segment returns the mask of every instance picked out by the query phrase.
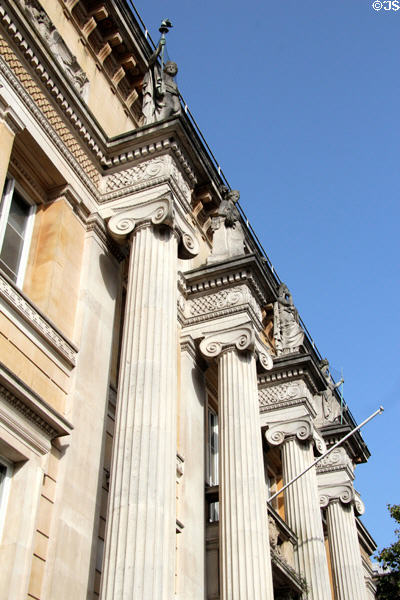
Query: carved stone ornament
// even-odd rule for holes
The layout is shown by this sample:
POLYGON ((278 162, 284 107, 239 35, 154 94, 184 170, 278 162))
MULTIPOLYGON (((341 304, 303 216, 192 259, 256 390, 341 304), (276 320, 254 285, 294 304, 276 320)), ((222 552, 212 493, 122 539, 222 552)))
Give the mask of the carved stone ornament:
POLYGON ((296 418, 269 424, 265 433, 265 437, 268 443, 274 446, 282 444, 286 438, 295 436, 300 441, 312 440, 318 453, 323 454, 326 450, 326 446, 324 441, 319 433, 314 427, 310 417, 306 416, 297 416, 296 418))
POLYGON ((345 468, 350 467, 353 471, 353 464, 346 451, 343 447, 339 447, 334 450, 318 463, 317 468, 317 472, 327 472, 345 468))
POLYGON ((196 256, 199 250, 199 246, 198 241, 193 230, 179 213, 174 210, 172 198, 162 197, 155 200, 125 208, 110 218, 108 225, 109 230, 112 236, 118 241, 124 240, 139 225, 147 224, 160 225, 164 225, 169 227, 178 233, 180 241, 180 254, 182 258, 190 258, 196 256))
POLYGON ((284 422, 274 423, 269 425, 265 433, 265 437, 268 443, 275 446, 279 445, 288 437, 296 436, 301 441, 309 440, 313 434, 313 427, 310 419, 306 417, 302 418, 298 418, 284 422))
POLYGON ((209 335, 206 332, 204 338, 200 344, 200 350, 206 358, 216 358, 222 351, 233 347, 240 351, 250 351, 255 352, 263 369, 268 370, 273 367, 273 361, 266 348, 262 342, 257 337, 251 324, 245 324, 234 328, 218 331, 209 335))
POLYGON ((286 353, 298 352, 300 347, 303 343, 304 339, 304 332, 300 324, 297 310, 293 303, 292 295, 285 284, 281 283, 279 287, 278 296, 277 300, 274 305, 274 332, 275 344, 278 356, 286 353))
POLYGON ((329 502, 335 500, 339 500, 344 504, 348 504, 354 500, 354 490, 352 485, 349 482, 348 484, 326 485, 319 485, 318 488, 319 493, 320 505, 323 509, 328 506, 329 502))
POLYGON ((359 494, 355 489, 354 492, 354 505, 356 513, 361 516, 365 513, 365 506, 359 494))
POLYGON ((238 202, 240 195, 237 190, 229 190, 223 185, 221 189, 222 199, 217 214, 212 217, 211 227, 213 231, 213 245, 211 255, 207 258, 207 263, 211 264, 237 256, 245 254, 244 235, 241 225, 239 213, 235 205, 238 202))
POLYGON ((36 0, 17 0, 18 3, 29 17, 33 25, 46 44, 52 54, 63 70, 64 72, 80 95, 86 100, 89 86, 89 81, 85 73, 79 65, 76 58, 68 48, 51 20, 45 11, 36 0))

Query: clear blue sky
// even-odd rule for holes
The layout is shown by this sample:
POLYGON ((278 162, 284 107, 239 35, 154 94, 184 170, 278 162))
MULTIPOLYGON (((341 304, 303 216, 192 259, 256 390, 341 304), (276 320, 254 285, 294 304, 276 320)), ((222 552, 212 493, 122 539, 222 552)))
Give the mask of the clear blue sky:
POLYGON ((336 369, 344 368, 346 400, 359 423, 383 403, 386 411, 365 427, 363 435, 373 456, 368 463, 357 468, 356 485, 367 507, 363 520, 380 547, 394 541, 394 524, 387 515, 386 503, 400 503, 399 443, 400 439, 399 308, 399 196, 400 130, 399 123, 400 11, 373 11, 371 0, 262 0, 217 0, 189 1, 135 0, 135 5, 156 42, 161 18, 169 17, 175 26, 168 35, 168 54, 179 66, 178 82, 182 93, 233 188, 240 189, 242 205, 279 274, 292 291, 295 302, 322 355, 327 357, 336 369))

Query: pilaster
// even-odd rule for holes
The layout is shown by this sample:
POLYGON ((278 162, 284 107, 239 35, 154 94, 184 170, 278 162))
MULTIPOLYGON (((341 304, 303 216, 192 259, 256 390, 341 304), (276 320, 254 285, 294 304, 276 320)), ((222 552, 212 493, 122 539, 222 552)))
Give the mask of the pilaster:
POLYGON ((4 98, 0 94, 0 151, 0 196, 4 186, 15 137, 18 132, 22 131, 24 127, 22 122, 4 98))

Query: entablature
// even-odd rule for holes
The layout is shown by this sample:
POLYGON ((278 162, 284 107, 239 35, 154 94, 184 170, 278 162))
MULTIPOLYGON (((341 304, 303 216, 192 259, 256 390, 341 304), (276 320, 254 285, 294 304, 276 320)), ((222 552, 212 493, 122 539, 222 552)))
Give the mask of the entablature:
MULTIPOLYGON (((326 442, 328 447, 332 446, 346 435, 356 426, 351 415, 348 414, 345 406, 342 423, 334 423, 320 428, 322 435, 326 442)), ((343 445, 351 459, 355 464, 366 463, 371 454, 361 435, 360 431, 358 431, 345 441, 343 445)))

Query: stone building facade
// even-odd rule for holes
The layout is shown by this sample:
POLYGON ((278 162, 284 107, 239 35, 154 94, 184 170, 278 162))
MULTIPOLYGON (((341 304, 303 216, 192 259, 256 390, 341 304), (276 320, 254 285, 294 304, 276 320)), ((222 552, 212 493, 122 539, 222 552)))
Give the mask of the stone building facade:
POLYGON ((355 465, 368 460, 369 452, 358 433, 269 504, 266 499, 354 427, 353 418, 301 323, 288 288, 278 280, 238 210, 238 193, 227 188, 190 119, 178 105, 173 63, 162 74, 149 41, 124 0, 0 0, 0 186, 1 190, 0 245, 1 357, 0 378, 0 597, 12 600, 89 600, 253 599, 370 600, 375 597, 369 557, 375 545, 359 518, 364 506, 353 485, 355 465))

